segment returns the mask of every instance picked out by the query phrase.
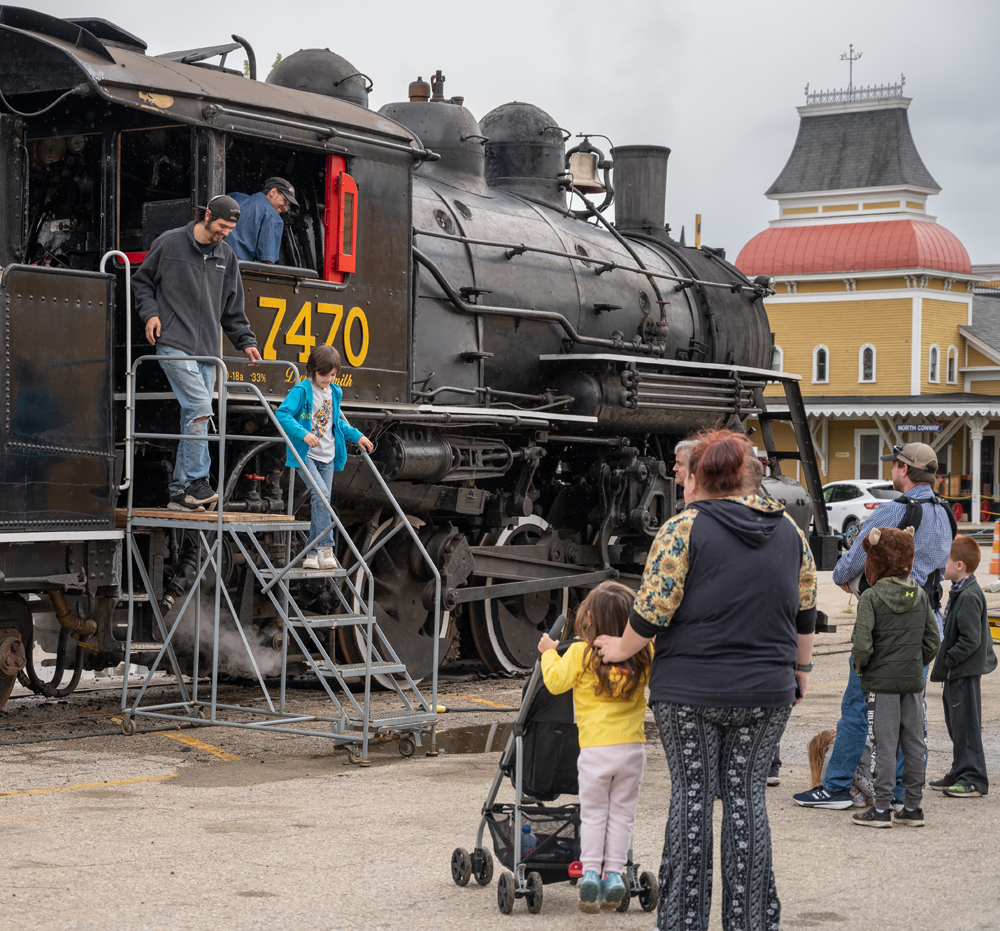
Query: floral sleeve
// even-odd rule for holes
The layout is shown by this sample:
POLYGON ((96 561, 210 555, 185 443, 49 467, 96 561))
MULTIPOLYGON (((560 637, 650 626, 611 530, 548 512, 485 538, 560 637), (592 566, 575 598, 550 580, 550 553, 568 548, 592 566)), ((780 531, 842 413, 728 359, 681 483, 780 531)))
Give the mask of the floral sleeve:
POLYGON ((807 540, 801 529, 786 512, 786 517, 795 528, 801 540, 803 553, 799 576, 799 594, 800 602, 799 607, 800 611, 816 607, 817 589, 817 573, 815 561, 807 540))
POLYGON ((694 509, 687 509, 664 524, 658 533, 647 560, 640 589, 633 606, 633 611, 649 624, 661 628, 668 626, 683 598, 685 582, 689 567, 689 540, 692 525, 697 513, 694 509))

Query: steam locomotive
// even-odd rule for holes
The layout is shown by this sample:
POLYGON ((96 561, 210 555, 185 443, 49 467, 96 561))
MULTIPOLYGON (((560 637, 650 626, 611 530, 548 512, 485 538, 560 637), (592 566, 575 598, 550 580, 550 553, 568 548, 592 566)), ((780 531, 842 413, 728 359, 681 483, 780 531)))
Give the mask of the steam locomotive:
MULTIPOLYGON (((4 5, 0 11, 0 300, 3 316, 3 429, 0 453, 0 707, 17 675, 41 695, 72 691, 83 669, 112 667, 123 660, 127 612, 122 590, 122 531, 114 516, 123 488, 131 482, 136 506, 163 507, 174 451, 172 443, 126 437, 129 361, 149 351, 130 305, 122 253, 134 268, 161 232, 184 224, 216 193, 259 190, 263 179, 278 174, 295 184, 300 207, 286 219, 280 264, 241 263, 247 313, 267 365, 250 367, 219 334, 231 382, 250 381, 276 404, 295 382, 296 370, 317 344, 339 348, 345 414, 377 443, 375 462, 442 574, 443 624, 433 624, 433 588, 406 535, 398 534, 373 558, 378 621, 415 679, 429 674, 435 635, 442 659, 477 655, 490 671, 514 673, 531 665, 538 635, 588 587, 609 576, 636 581, 657 530, 678 505, 671 469, 674 443, 698 427, 758 420, 772 471, 765 488, 783 499, 805 530, 814 516, 813 548, 824 565, 832 554, 813 451, 794 377, 770 371, 772 338, 763 304, 768 279, 747 280, 717 249, 686 247, 672 237, 664 217, 668 148, 638 144, 602 150, 588 137, 574 145, 553 117, 529 103, 508 102, 477 121, 461 97, 445 96, 443 73, 411 83, 406 100, 369 110, 370 79, 330 50, 303 50, 281 61, 262 82, 247 40, 153 57, 142 40, 104 19, 63 19, 4 5), (789 413, 768 413, 762 389, 775 380, 784 386, 789 413), (790 420, 798 449, 776 450, 769 424, 790 420), (51 676, 31 661, 34 641, 57 655, 51 676), (799 459, 808 489, 780 473, 780 461, 799 459), (250 76, 226 66, 226 55, 243 48, 250 76), (127 443, 134 443, 134 472, 123 476, 127 443)), ((235 394, 228 405, 225 510, 284 513, 290 486, 268 419, 235 394)), ((381 489, 355 456, 335 481, 334 503, 363 552, 391 531, 394 519, 381 489)), ((155 641, 149 599, 166 604, 191 584, 191 557, 182 532, 170 531, 148 541, 150 591, 135 609, 133 641, 155 641)), ((156 365, 147 365, 136 388, 138 432, 177 432, 177 405, 156 365)), ((274 637, 273 611, 231 557, 220 571, 263 645, 274 637)), ((295 595, 308 610, 327 614, 337 605, 328 580, 306 580, 295 595)), ((352 627, 330 633, 343 656, 359 655, 352 627)))

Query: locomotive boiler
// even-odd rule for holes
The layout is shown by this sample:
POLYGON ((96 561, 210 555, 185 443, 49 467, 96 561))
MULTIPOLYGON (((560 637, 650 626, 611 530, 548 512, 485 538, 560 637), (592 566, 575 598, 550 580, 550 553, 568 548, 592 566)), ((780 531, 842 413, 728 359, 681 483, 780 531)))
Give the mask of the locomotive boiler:
MULTIPOLYGON (((277 174, 295 183, 300 207, 286 219, 280 264, 241 263, 247 313, 268 366, 250 367, 219 334, 231 381, 253 383, 276 405, 293 383, 312 346, 334 344, 345 362, 339 376, 347 416, 376 442, 375 463, 442 576, 440 626, 434 623, 435 589, 408 536, 391 534, 397 520, 380 486, 353 455, 334 485, 334 502, 360 551, 372 551, 378 621, 415 680, 430 673, 435 636, 442 661, 477 656, 491 672, 514 673, 532 665, 536 639, 592 585, 612 576, 636 583, 655 533, 678 505, 671 469, 674 444, 692 431, 718 423, 740 431, 753 416, 771 469, 766 489, 782 498, 805 531, 814 515, 813 550, 825 566, 835 551, 819 501, 819 477, 795 377, 770 371, 772 338, 763 304, 770 282, 745 278, 717 249, 685 247, 665 223, 668 148, 647 145, 597 146, 587 137, 575 141, 552 116, 530 103, 506 103, 477 120, 460 97, 446 96, 444 74, 411 83, 406 99, 370 111, 370 78, 329 50, 303 50, 279 62, 264 82, 225 67, 225 57, 247 41, 152 57, 141 39, 102 19, 68 20, 6 5, 0 8, 0 299, 4 320, 4 422, 0 469, 0 702, 17 674, 41 695, 71 691, 83 670, 121 663, 127 614, 122 587, 122 533, 114 514, 125 486, 140 506, 163 507, 174 445, 127 436, 130 361, 146 352, 117 253, 138 265, 158 234, 185 223, 216 193, 259 190, 263 179, 277 174), (775 419, 792 422, 798 449, 777 450, 769 429, 775 419), (787 413, 767 411, 763 388, 774 381, 784 387, 787 413), (57 656, 51 675, 31 661, 35 641, 57 656), (780 473, 783 459, 799 460, 806 487, 780 473)), ((228 404, 224 510, 284 513, 290 484, 269 421, 235 391, 228 404)), ((146 539, 149 587, 132 605, 134 642, 156 648, 149 602, 168 606, 192 584, 192 551, 184 533, 173 530, 146 539)), ((274 612, 232 552, 218 572, 265 651, 277 641, 274 612)), ((135 388, 140 432, 176 432, 178 407, 152 364, 135 388)), ((333 580, 303 579, 295 597, 318 615, 334 610, 333 580)), ((354 628, 330 629, 331 648, 349 658, 361 655, 354 628)))

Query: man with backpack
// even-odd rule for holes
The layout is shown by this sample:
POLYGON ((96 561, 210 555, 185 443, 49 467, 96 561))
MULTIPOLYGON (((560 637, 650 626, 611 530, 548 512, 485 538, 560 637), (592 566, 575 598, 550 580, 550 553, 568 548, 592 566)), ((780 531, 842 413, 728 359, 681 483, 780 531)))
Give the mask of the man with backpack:
MULTIPOLYGON (((899 528, 914 527, 915 553, 911 577, 928 594, 940 635, 943 624, 941 609, 942 577, 957 529, 954 517, 947 505, 934 494, 932 488, 937 472, 937 455, 928 444, 909 443, 902 446, 894 446, 891 454, 880 459, 893 462, 892 475, 894 488, 903 493, 901 497, 877 506, 866 520, 852 546, 839 560, 833 572, 833 581, 846 591, 852 591, 851 582, 860 576, 858 594, 867 587, 864 572, 866 555, 862 542, 873 529, 887 527, 899 528)), ((853 805, 850 787, 864 750, 868 733, 867 707, 858 676, 851 668, 843 700, 835 740, 825 777, 819 786, 793 796, 796 803, 808 808, 847 809, 853 805)))

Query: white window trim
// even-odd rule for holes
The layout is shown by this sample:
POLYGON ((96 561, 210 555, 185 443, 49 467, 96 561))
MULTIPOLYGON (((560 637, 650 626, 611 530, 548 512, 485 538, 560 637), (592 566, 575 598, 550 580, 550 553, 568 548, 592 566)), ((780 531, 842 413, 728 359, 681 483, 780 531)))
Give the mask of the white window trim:
POLYGON ((945 371, 947 384, 958 384, 959 352, 957 346, 949 345, 946 358, 946 367, 945 371), (948 378, 948 371, 947 366, 952 358, 952 353, 954 353, 954 378, 948 378))
POLYGON ((830 352, 827 346, 821 344, 814 347, 812 359, 812 384, 828 384, 830 379, 830 352), (821 350, 825 351, 826 355, 826 378, 821 380, 817 378, 817 353, 821 350))
POLYGON ((877 382, 877 351, 873 344, 868 343, 862 346, 859 351, 858 362, 859 366, 858 371, 858 382, 868 384, 877 382), (864 351, 871 348, 873 357, 872 368, 872 377, 869 381, 863 378, 864 370, 864 351))
POLYGON ((928 383, 933 384, 941 384, 941 366, 940 349, 939 344, 933 344, 929 347, 928 360, 928 383), (936 376, 934 372, 935 366, 936 368, 936 376), (936 361, 936 366, 932 363, 936 361))
MULTIPOLYGON (((861 463, 861 437, 867 435, 873 435, 880 438, 879 449, 879 456, 883 455, 885 446, 880 433, 877 429, 865 428, 856 428, 854 431, 854 459, 855 463, 854 476, 854 481, 861 481, 860 473, 861 463)), ((884 465, 879 461, 879 474, 876 478, 881 479, 884 473, 884 465)))
POLYGON ((772 347, 772 364, 771 362, 772 371, 784 372, 783 350, 780 346, 774 345, 772 347), (778 369, 774 368, 775 357, 778 363, 778 369))

